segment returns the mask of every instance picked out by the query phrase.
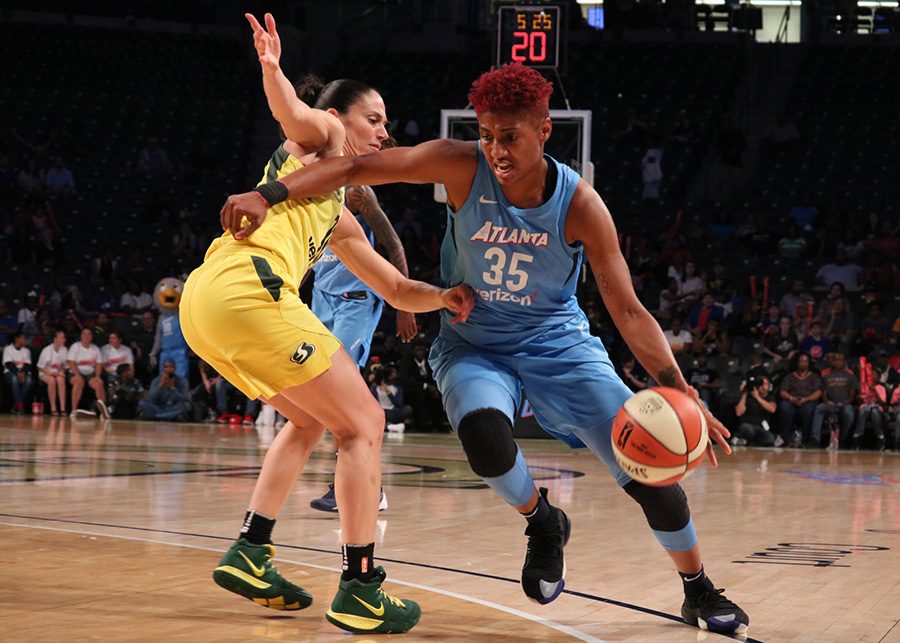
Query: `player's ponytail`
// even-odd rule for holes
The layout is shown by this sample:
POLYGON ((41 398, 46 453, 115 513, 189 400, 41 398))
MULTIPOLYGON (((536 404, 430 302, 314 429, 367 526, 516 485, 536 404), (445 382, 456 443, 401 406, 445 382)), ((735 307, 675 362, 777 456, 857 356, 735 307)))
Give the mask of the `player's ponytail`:
POLYGON ((316 103, 325 85, 324 81, 320 77, 315 74, 310 73, 305 75, 296 83, 294 87, 298 97, 302 102, 312 107, 316 107, 316 103))

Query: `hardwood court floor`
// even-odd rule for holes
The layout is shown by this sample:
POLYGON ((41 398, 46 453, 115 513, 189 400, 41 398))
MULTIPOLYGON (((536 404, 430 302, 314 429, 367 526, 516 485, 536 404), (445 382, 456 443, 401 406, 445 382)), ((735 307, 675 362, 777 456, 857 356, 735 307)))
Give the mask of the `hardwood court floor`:
MULTIPOLYGON (((337 584, 339 541, 338 517, 311 510, 307 502, 323 492, 335 465, 330 441, 322 442, 291 496, 275 530, 279 570, 314 593, 316 602, 305 612, 268 611, 217 588, 209 577, 220 555, 235 536, 272 431, 211 426, 0 417, 0 638, 4 641, 336 641, 349 639, 322 618, 337 584)), ((377 556, 388 570, 388 591, 421 602, 424 618, 403 641, 668 641, 727 640, 680 624, 681 585, 671 563, 655 543, 637 506, 617 489, 601 464, 588 452, 573 452, 550 440, 522 441, 533 471, 573 520, 573 535, 567 550, 567 592, 545 608, 525 600, 517 581, 524 549, 524 523, 470 472, 454 436, 410 436, 386 439, 383 458, 389 509, 379 515, 377 556)), ((900 641, 900 454, 742 449, 714 471, 704 466, 685 482, 710 577, 751 615, 750 641, 900 641)))

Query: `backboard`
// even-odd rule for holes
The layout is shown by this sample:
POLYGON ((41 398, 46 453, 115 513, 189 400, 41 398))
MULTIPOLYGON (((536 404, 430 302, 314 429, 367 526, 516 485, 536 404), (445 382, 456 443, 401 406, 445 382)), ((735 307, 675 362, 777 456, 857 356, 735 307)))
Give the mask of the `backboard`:
MULTIPOLYGON (((588 184, 593 185, 593 166, 591 162, 591 124, 592 112, 588 110, 550 110, 550 117, 553 123, 553 130, 545 148, 545 152, 576 170, 588 184)), ((479 136, 477 120, 474 109, 442 109, 441 114, 441 125, 440 134, 441 138, 452 138, 460 140, 477 140, 479 136)), ((434 199, 442 203, 446 202, 446 195, 443 185, 435 184, 434 199)))

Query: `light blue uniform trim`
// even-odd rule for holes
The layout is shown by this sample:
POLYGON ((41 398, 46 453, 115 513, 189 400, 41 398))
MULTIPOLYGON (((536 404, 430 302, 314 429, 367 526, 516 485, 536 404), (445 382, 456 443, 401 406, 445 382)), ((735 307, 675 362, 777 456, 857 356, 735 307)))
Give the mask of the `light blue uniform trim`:
POLYGON ((696 545, 697 541, 697 535, 691 518, 687 525, 679 531, 671 532, 652 530, 654 535, 663 548, 669 551, 681 552, 688 551, 696 545))
POLYGON ((527 464, 521 451, 517 449, 516 459, 512 469, 503 475, 495 477, 483 478, 485 482, 509 504, 514 507, 525 505, 531 498, 535 490, 535 484, 530 474, 527 464))

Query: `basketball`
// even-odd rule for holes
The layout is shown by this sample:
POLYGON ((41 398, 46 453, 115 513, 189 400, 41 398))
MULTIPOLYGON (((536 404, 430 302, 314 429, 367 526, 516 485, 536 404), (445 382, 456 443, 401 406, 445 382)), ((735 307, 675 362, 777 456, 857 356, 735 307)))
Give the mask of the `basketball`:
POLYGON ((613 450, 618 464, 634 479, 643 484, 654 486, 664 486, 674 484, 683 478, 702 461, 708 441, 708 431, 705 417, 697 403, 688 395, 674 388, 655 387, 640 391, 624 403, 613 423, 611 438, 613 450))

